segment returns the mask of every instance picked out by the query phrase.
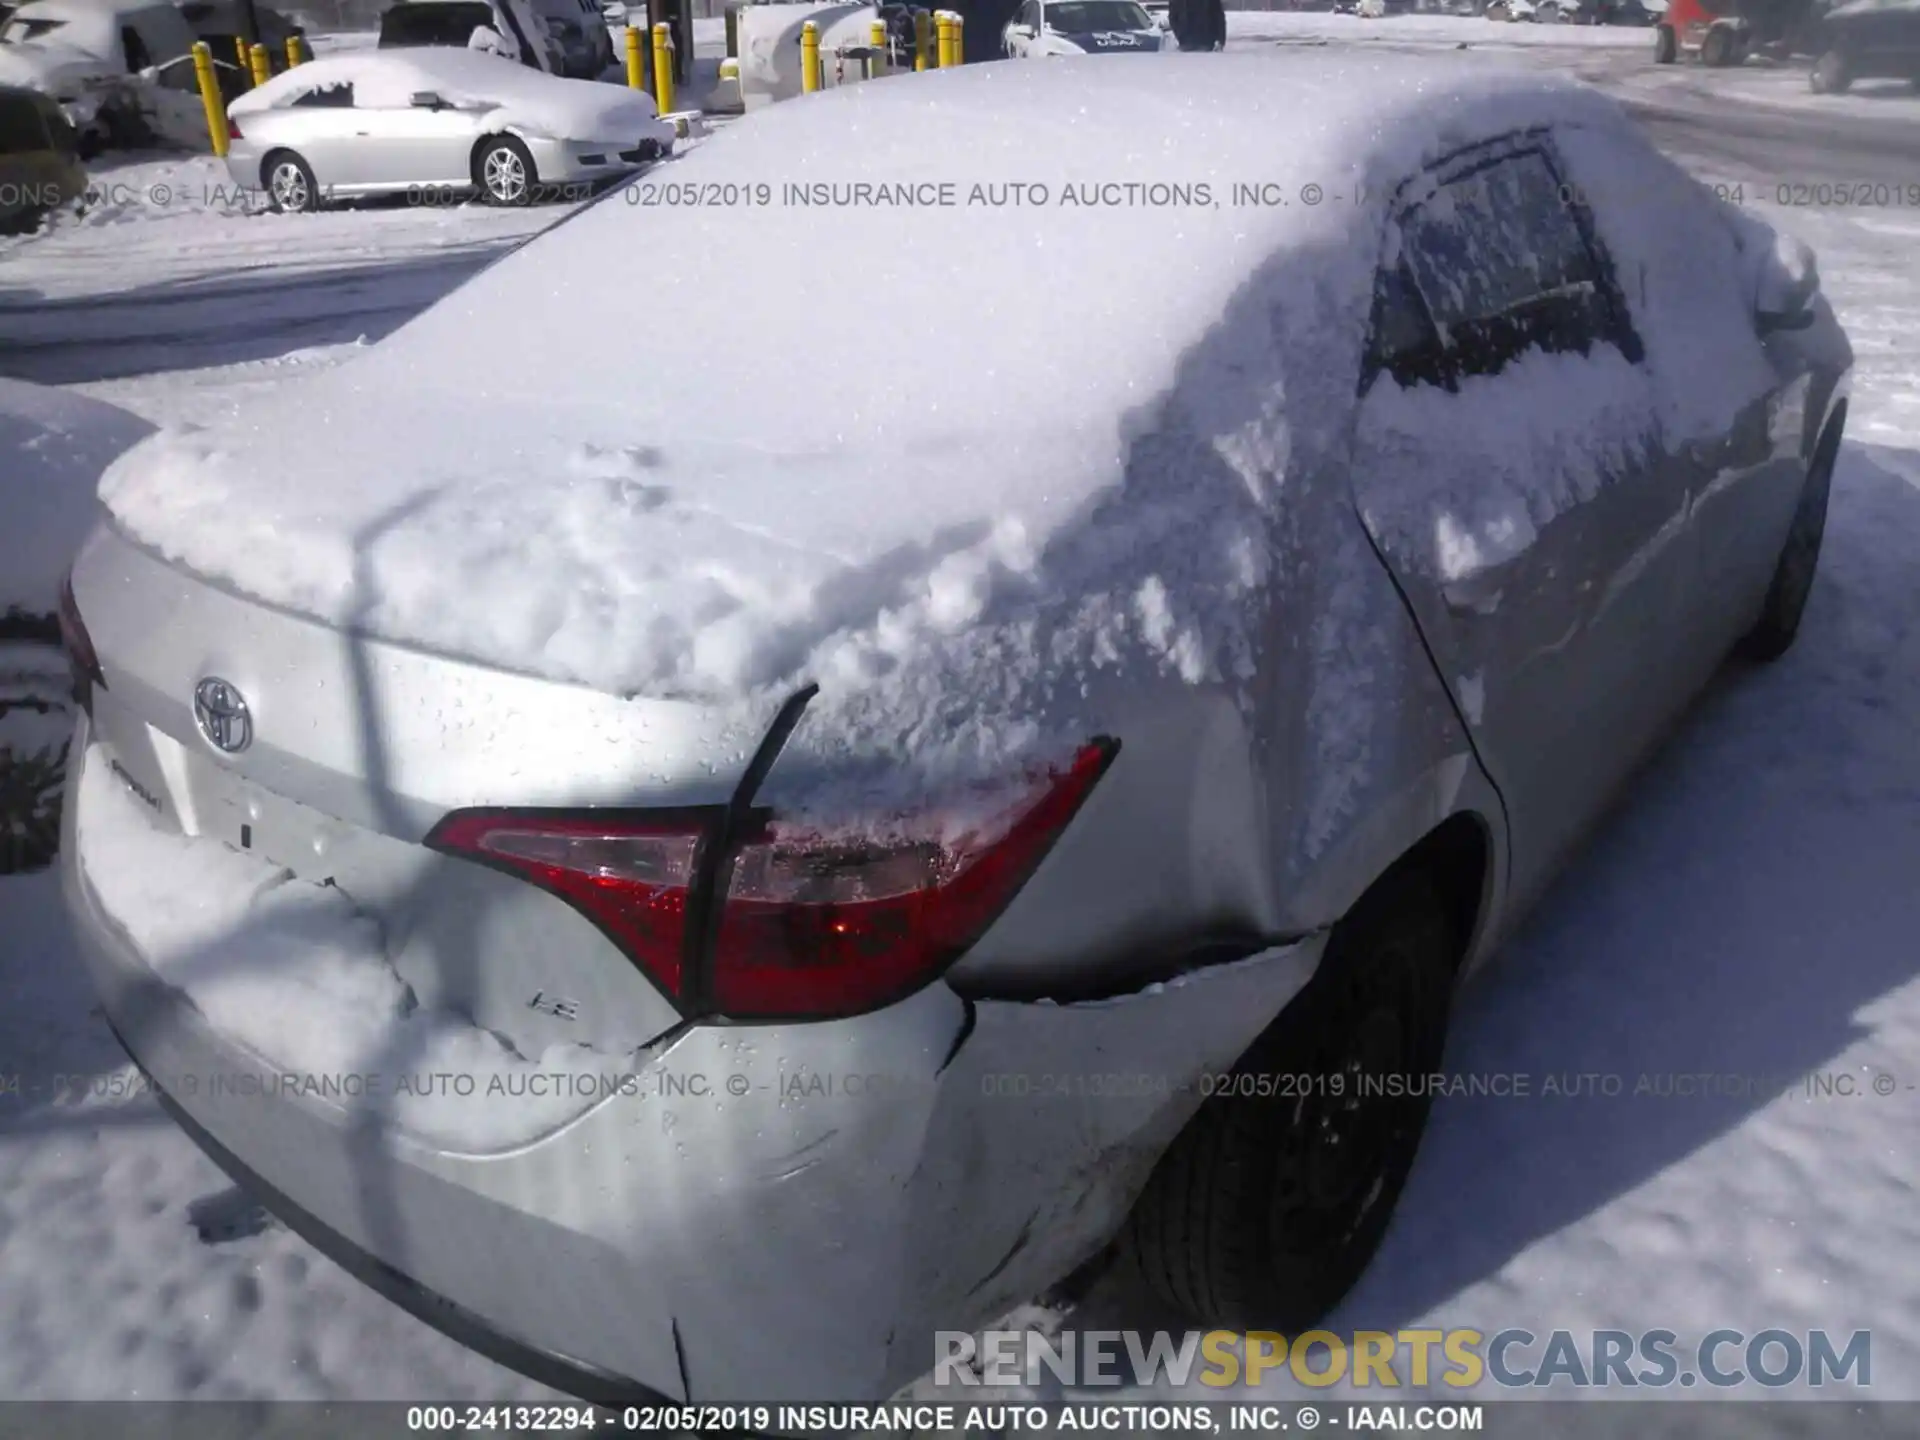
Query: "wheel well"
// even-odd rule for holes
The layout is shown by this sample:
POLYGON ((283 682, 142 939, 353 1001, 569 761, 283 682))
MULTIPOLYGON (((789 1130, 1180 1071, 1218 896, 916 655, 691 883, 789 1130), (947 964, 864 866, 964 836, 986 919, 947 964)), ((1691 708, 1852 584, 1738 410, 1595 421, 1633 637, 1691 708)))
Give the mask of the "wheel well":
POLYGON ((270 181, 270 168, 280 156, 292 156, 296 159, 300 159, 297 152, 288 147, 282 146, 270 150, 262 157, 259 167, 259 178, 262 189, 268 188, 270 181))
POLYGON ((480 135, 476 140, 470 154, 470 170, 477 184, 480 180, 480 161, 487 149, 496 142, 506 140, 525 146, 517 137, 507 130, 480 135))
POLYGON ((1459 940, 1459 951, 1452 959, 1456 970, 1471 948, 1484 913, 1491 870, 1492 845, 1491 832, 1484 819, 1476 813, 1464 812, 1449 817, 1414 845, 1375 883, 1375 889, 1391 877, 1409 868, 1424 871, 1438 886, 1459 940))

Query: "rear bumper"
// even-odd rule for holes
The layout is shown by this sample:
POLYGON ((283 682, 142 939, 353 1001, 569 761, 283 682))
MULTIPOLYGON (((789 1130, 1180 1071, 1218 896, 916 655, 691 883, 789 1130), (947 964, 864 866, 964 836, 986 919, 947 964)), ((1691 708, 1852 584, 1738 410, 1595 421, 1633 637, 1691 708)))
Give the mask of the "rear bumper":
MULTIPOLYGON (((1318 942, 1289 946, 1136 996, 1081 1005, 967 1004, 942 985, 858 1021, 744 1030, 688 1028, 640 1054, 635 1093, 613 1093, 550 1134, 501 1154, 471 1155, 431 1148, 368 1113, 298 1092, 272 1062, 222 1034, 142 956, 139 917, 109 914, 87 869, 89 827, 118 822, 118 811, 90 812, 115 785, 84 716, 75 736, 62 848, 63 884, 83 956, 115 1032, 199 1145, 295 1232, 418 1317, 510 1367, 580 1398, 614 1405, 656 1398, 718 1402, 880 1400, 931 1368, 938 1330, 974 1329, 1054 1282, 1110 1238, 1161 1151, 1197 1104, 1196 1076, 1231 1062, 1312 974, 1318 942)), ((405 1070, 406 1056, 381 1056, 364 1067, 405 1070)), ((245 965, 245 949, 226 944, 220 963, 245 965)))

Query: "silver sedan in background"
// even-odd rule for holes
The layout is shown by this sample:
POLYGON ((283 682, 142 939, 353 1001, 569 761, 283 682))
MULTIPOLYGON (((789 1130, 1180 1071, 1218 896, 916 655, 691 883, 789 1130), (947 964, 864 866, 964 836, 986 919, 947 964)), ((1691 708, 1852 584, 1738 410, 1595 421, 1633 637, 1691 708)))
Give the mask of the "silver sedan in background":
POLYGON ((233 102, 228 111, 232 140, 226 163, 236 183, 265 189, 274 209, 309 212, 330 201, 401 192, 475 192, 491 204, 524 205, 543 195, 605 182, 670 154, 676 133, 646 93, 617 86, 552 76, 487 53, 436 48, 401 52, 361 52, 313 61, 289 71, 233 102))

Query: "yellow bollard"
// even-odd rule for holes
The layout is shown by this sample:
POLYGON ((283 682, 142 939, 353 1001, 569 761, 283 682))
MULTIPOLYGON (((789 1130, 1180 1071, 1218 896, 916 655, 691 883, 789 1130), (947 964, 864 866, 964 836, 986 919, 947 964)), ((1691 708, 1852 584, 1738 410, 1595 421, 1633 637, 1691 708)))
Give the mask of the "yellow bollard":
POLYGON ((192 49, 195 73, 204 108, 213 152, 217 157, 224 158, 230 149, 225 110, 214 71, 211 50, 205 42, 196 42, 192 49))
POLYGON ((267 49, 263 44, 256 44, 251 49, 250 58, 253 81, 256 87, 265 85, 272 78, 267 49))
POLYGON ((821 82, 818 27, 814 21, 803 22, 801 41, 802 63, 802 93, 813 93, 819 89, 821 82))
POLYGON ((246 40, 243 36, 236 36, 234 41, 235 53, 243 86, 250 75, 250 58, 246 40))
POLYGON ((664 116, 673 110, 673 84, 672 45, 670 24, 663 21, 653 27, 653 57, 656 105, 659 113, 664 116))
POLYGON ((919 9, 914 12, 915 47, 914 68, 916 72, 926 71, 936 63, 932 53, 934 34, 933 18, 930 12, 924 9, 919 9))
POLYGON ((869 78, 885 75, 889 69, 889 39, 887 25, 883 20, 876 19, 870 26, 870 45, 876 54, 870 63, 869 78))
POLYGON ((302 36, 296 35, 288 35, 285 46, 288 68, 294 68, 304 62, 304 57, 302 36))
POLYGON ((630 89, 645 90, 645 76, 641 35, 637 28, 630 25, 625 30, 625 41, 627 80, 630 89))
POLYGON ((951 12, 942 11, 936 14, 938 63, 941 68, 949 68, 958 65, 958 17, 951 12))
POLYGON ((964 63, 964 16, 956 12, 951 17, 952 51, 951 65, 958 66, 964 63))

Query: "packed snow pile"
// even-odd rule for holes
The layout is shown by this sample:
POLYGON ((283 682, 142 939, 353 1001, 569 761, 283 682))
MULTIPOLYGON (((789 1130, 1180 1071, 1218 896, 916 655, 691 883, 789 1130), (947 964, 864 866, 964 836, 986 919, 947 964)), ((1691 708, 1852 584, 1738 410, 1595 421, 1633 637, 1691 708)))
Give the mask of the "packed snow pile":
POLYGON ((33 615, 49 615, 56 609, 60 579, 98 513, 95 491, 102 473, 115 458, 152 431, 152 425, 115 406, 60 390, 0 378, 0 538, 0 615, 14 608, 33 615))
POLYGON ((95 763, 81 777, 78 802, 87 880, 159 978, 186 996, 224 1040, 252 1051, 264 1076, 355 1078, 306 1098, 345 1117, 377 1118, 432 1145, 466 1153, 490 1153, 532 1142, 582 1113, 624 1083, 629 1071, 620 1060, 580 1045, 556 1046, 540 1057, 522 1057, 497 1035, 451 1013, 423 1008, 385 958, 381 928, 338 889, 299 882, 282 869, 222 843, 161 830, 106 767, 95 763), (437 1074, 459 1074, 475 1081, 467 1094, 413 1082, 437 1074))
POLYGON ((490 126, 564 138, 617 140, 632 145, 644 138, 662 138, 654 101, 644 92, 600 83, 554 76, 479 50, 423 47, 403 50, 346 52, 317 59, 285 72, 233 101, 228 112, 237 119, 283 105, 299 94, 351 84, 356 107, 407 109, 415 95, 431 91, 453 107, 497 109, 490 126))
POLYGON ((363 357, 284 391, 220 429, 167 434, 116 469, 102 493, 123 524, 164 554, 254 595, 367 632, 625 694, 756 703, 812 678, 870 750, 924 751, 932 737, 996 765, 995 751, 1035 739, 1014 718, 1066 714, 1121 665, 1181 685, 1238 685, 1250 674, 1253 598, 1276 559, 1276 515, 1291 482, 1329 462, 1352 407, 1384 195, 1428 157, 1547 115, 1621 125, 1612 104, 1564 82, 1408 56, 1118 57, 1097 67, 986 66, 839 91, 751 118, 506 259, 363 357), (1274 185, 1292 204, 1235 204, 1234 182, 1274 185), (642 254, 648 283, 608 287, 606 268, 642 254), (697 339, 670 365, 656 359, 668 343, 697 339))

